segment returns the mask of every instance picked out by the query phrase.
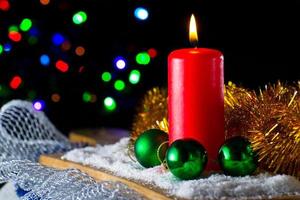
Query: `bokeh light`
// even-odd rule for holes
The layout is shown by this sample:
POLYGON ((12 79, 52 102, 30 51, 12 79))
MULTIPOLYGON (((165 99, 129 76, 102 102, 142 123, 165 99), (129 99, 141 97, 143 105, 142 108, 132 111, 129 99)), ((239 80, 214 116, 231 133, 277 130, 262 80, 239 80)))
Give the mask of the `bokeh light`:
POLYGON ((30 36, 28 39, 28 43, 31 45, 33 45, 37 44, 38 40, 38 38, 34 36, 30 36))
POLYGON ((117 105, 116 101, 111 97, 106 97, 104 100, 104 106, 107 111, 114 111, 116 109, 117 105))
POLYGON ((68 63, 67 63, 62 60, 58 60, 55 65, 58 70, 64 73, 68 71, 69 70, 69 66, 68 63))
POLYGON ((148 10, 142 7, 137 7, 139 8, 136 8, 134 12, 134 16, 139 20, 145 20, 147 19, 149 15, 148 10))
POLYGON ((10 8, 10 4, 8 0, 0 0, 0 10, 4 11, 8 11, 10 8))
POLYGON ((10 25, 12 26, 9 26, 8 31, 11 32, 18 32, 19 30, 18 26, 14 25, 10 25))
POLYGON ((33 102, 33 107, 36 111, 40 111, 44 110, 45 106, 45 101, 41 100, 37 100, 33 102))
POLYGON ((43 5, 48 5, 50 2, 50 0, 40 0, 40 3, 43 5))
POLYGON ((61 48, 63 51, 67 51, 71 49, 71 43, 67 40, 63 42, 61 46, 61 48))
POLYGON ((92 94, 90 102, 93 103, 95 103, 97 100, 97 96, 94 94, 92 94))
POLYGON ((55 33, 52 37, 52 41, 54 45, 58 46, 62 44, 64 44, 62 43, 66 40, 65 39, 63 35, 59 33, 55 33))
POLYGON ((40 31, 39 30, 37 27, 33 27, 29 30, 28 34, 29 32, 29 35, 34 36, 39 36, 40 31))
POLYGON ((7 52, 11 51, 12 47, 13 46, 9 43, 5 43, 3 46, 4 51, 7 52))
POLYGON ((61 100, 61 96, 57 93, 55 93, 51 95, 51 100, 56 103, 57 103, 61 100))
POLYGON ((126 66, 126 61, 123 57, 119 56, 115 58, 114 62, 116 67, 121 70, 125 68, 126 66))
POLYGON ((107 72, 103 72, 101 77, 104 82, 109 82, 111 79, 112 78, 111 73, 107 72))
POLYGON ((157 50, 153 48, 149 48, 151 49, 147 49, 149 50, 147 51, 149 55, 151 58, 155 58, 157 55, 157 50))
POLYGON ((86 91, 85 91, 82 96, 82 100, 86 103, 91 102, 92 98, 92 94, 90 92, 86 91))
POLYGON ((25 20, 24 18, 20 24, 20 29, 25 32, 30 30, 30 29, 32 26, 32 22, 29 18, 25 18, 25 20))
POLYGON ((10 31, 8 35, 9 39, 15 42, 17 42, 21 41, 22 37, 22 35, 18 32, 14 31, 10 31))
POLYGON ((147 65, 149 64, 151 59, 148 53, 146 52, 141 52, 137 54, 136 58, 136 62, 141 65, 147 65))
POLYGON ((74 14, 72 19, 74 24, 78 25, 83 23, 86 22, 87 18, 87 14, 83 11, 80 11, 74 14))
POLYGON ((129 82, 132 84, 137 84, 140 80, 140 78, 141 74, 139 70, 132 70, 129 75, 129 82))
POLYGON ((48 55, 44 54, 40 56, 40 61, 41 65, 46 66, 48 66, 50 63, 50 57, 48 55))
POLYGON ((22 83, 22 78, 20 76, 16 75, 11 79, 10 83, 10 87, 15 90, 19 88, 22 83))
POLYGON ((27 95, 29 100, 31 100, 31 101, 36 98, 37 94, 35 90, 30 90, 27 95))
POLYGON ((81 46, 78 46, 75 50, 76 55, 79 56, 83 56, 85 53, 85 48, 81 46))
POLYGON ((0 43, 0 55, 3 53, 4 49, 2 45, 0 43))
POLYGON ((118 91, 120 91, 124 90, 126 86, 124 81, 120 80, 116 80, 114 84, 114 88, 118 91))

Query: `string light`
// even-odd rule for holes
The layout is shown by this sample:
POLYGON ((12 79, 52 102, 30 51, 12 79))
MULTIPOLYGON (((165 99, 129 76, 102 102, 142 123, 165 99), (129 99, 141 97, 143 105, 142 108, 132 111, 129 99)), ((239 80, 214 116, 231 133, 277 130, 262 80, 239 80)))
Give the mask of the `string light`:
POLYGON ((19 88, 22 83, 22 78, 19 76, 17 75, 13 77, 10 82, 10 87, 15 90, 19 88))
POLYGON ((48 5, 50 2, 50 0, 40 0, 40 3, 43 5, 48 5))
POLYGON ((145 20, 147 19, 149 15, 148 10, 142 7, 137 7, 139 8, 136 8, 134 12, 134 16, 139 20, 145 20))
POLYGON ((111 79, 112 78, 111 73, 107 72, 103 72, 101 77, 104 82, 109 82, 111 79))
POLYGON ((146 52, 141 52, 137 54, 136 58, 136 62, 141 65, 148 65, 150 61, 150 57, 148 53, 146 52))
POLYGON ((61 100, 61 96, 57 93, 55 93, 51 95, 51 100, 56 103, 57 103, 61 100))
POLYGON ((29 18, 25 18, 25 20, 24 18, 20 24, 20 29, 25 32, 30 30, 30 29, 32 26, 32 22, 29 18))
POLYGON ((62 44, 64 44, 62 43, 66 40, 65 39, 63 35, 59 33, 55 33, 52 37, 52 41, 54 45, 58 46, 62 44))
POLYGON ((126 61, 123 57, 119 56, 115 58, 114 62, 116 67, 121 70, 125 68, 126 66, 126 61))
POLYGON ((0 0, 0 10, 4 11, 8 11, 10 8, 10 4, 8 0, 0 0))
POLYGON ((58 70, 64 73, 68 71, 69 69, 69 67, 68 63, 65 62, 61 60, 58 60, 55 65, 58 70))
POLYGON ((74 14, 72 20, 73 18, 73 23, 77 25, 79 25, 85 22, 86 22, 87 18, 87 14, 83 11, 80 11, 74 14))
POLYGON ((81 46, 78 46, 75 50, 76 55, 79 56, 83 56, 85 53, 85 48, 81 46))
POLYGON ((129 75, 129 82, 132 84, 137 84, 140 80, 140 75, 141 77, 140 71, 136 70, 132 70, 129 75))
POLYGON ((124 90, 126 86, 124 81, 120 80, 116 80, 114 84, 114 88, 118 91, 120 91, 124 90))
POLYGON ((107 111, 114 111, 116 109, 117 105, 115 100, 111 97, 106 97, 104 100, 104 106, 107 111))
POLYGON ((42 111, 45 107, 45 101, 41 100, 37 100, 33 102, 33 108, 37 111, 42 111))
POLYGON ((50 63, 50 57, 48 55, 44 54, 40 56, 40 61, 41 65, 46 66, 48 66, 50 63))

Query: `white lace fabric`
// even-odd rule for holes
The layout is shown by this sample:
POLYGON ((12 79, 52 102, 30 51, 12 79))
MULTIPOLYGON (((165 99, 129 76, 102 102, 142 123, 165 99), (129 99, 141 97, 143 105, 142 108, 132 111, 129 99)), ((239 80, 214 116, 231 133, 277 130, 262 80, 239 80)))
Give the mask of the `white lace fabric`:
POLYGON ((12 181, 24 191, 29 191, 20 199, 27 200, 95 200, 99 199, 103 200, 107 199, 109 200, 144 199, 139 194, 132 190, 126 185, 118 182, 97 182, 92 178, 76 169, 58 170, 42 166, 36 162, 38 158, 41 154, 49 154, 68 151, 72 149, 72 145, 64 135, 59 131, 55 127, 43 113, 35 110, 30 102, 19 100, 13 100, 2 107, 0 113, 0 183, 12 181))
POLYGON ((45 153, 49 154, 53 153, 62 152, 71 149, 71 145, 67 138, 61 133, 60 133, 43 113, 35 110, 30 102, 18 100, 14 100, 2 106, 0 113, 0 161, 4 161, 16 159, 25 159, 33 161, 37 160, 38 156, 45 153))

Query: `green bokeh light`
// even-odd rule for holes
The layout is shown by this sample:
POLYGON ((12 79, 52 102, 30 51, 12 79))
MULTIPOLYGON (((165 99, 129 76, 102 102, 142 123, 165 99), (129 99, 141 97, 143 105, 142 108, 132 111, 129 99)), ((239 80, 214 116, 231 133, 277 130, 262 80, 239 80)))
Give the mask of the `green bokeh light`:
POLYGON ((30 19, 26 18, 24 19, 23 19, 20 25, 20 29, 25 32, 29 30, 30 30, 30 29, 32 26, 32 21, 30 19))
POLYGON ((146 52, 141 52, 137 54, 136 57, 136 62, 141 65, 148 65, 151 59, 150 58, 149 54, 146 52))
POLYGON ((84 11, 80 11, 74 14, 72 20, 73 18, 73 23, 78 25, 84 23, 87 19, 87 15, 84 11))
POLYGON ((106 97, 104 100, 104 105, 106 110, 109 111, 114 111, 116 109, 117 105, 115 100, 111 97, 106 97))
POLYGON ((121 91, 125 89, 125 82, 121 80, 117 80, 114 84, 115 89, 119 91, 121 91))
POLYGON ((3 52, 3 47, 0 43, 0 56, 3 52))
POLYGON ((34 36, 30 36, 28 39, 28 43, 31 45, 34 45, 38 42, 38 38, 34 36))
POLYGON ((9 32, 18 32, 19 30, 17 26, 13 25, 11 25, 8 29, 9 32))
POLYGON ((91 102, 92 98, 92 97, 91 93, 86 91, 87 92, 84 92, 82 96, 82 100, 87 103, 87 102, 91 102))
POLYGON ((109 82, 110 81, 112 77, 110 73, 108 72, 103 72, 101 78, 102 76, 102 80, 105 82, 109 82))
POLYGON ((132 84, 137 84, 140 80, 140 75, 141 77, 140 71, 136 70, 132 70, 129 75, 129 82, 132 84))

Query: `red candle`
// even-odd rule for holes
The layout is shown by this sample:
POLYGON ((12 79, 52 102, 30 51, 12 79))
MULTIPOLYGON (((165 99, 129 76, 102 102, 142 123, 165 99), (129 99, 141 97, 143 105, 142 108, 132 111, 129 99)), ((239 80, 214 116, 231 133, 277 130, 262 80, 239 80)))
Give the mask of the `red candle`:
MULTIPOLYGON (((207 151, 208 155, 208 164, 206 169, 211 170, 215 170, 219 169, 217 162, 217 158, 219 147, 223 144, 225 139, 224 130, 224 100, 223 89, 224 85, 223 64, 223 56, 221 52, 213 49, 203 48, 188 48, 172 51, 168 58, 168 91, 169 105, 168 109, 169 113, 169 136, 170 144, 176 140, 181 139, 194 139, 201 143, 207 151)), ((192 43, 197 42, 196 23, 192 15, 190 26, 190 39, 192 43)))

